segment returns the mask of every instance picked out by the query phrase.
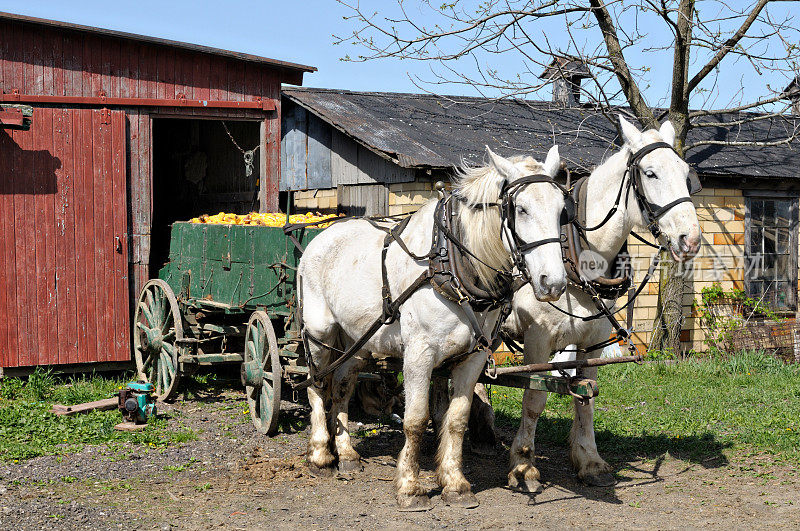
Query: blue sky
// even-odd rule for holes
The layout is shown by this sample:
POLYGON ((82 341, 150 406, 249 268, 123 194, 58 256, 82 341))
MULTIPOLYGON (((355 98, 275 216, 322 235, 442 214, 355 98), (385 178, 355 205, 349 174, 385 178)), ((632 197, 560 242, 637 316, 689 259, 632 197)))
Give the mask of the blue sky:
MULTIPOLYGON (((0 0, 0 11, 54 19, 217 47, 316 66, 320 71, 306 75, 304 84, 308 86, 384 91, 419 92, 408 75, 431 79, 430 64, 410 61, 374 61, 363 63, 344 62, 339 59, 346 54, 355 56, 362 51, 351 46, 333 46, 332 34, 345 35, 354 29, 352 23, 342 19, 347 10, 333 0, 260 1, 240 0, 206 1, 173 0, 128 2, 101 0, 0 0)), ((633 65, 644 60, 653 65, 642 88, 651 104, 665 103, 659 100, 668 94, 668 85, 671 74, 671 52, 661 52, 655 56, 643 57, 633 53, 628 59, 633 65)), ((752 94, 762 93, 764 84, 782 85, 785 79, 766 75, 754 78, 748 65, 740 64, 732 66, 716 89, 720 92, 719 103, 723 103, 742 85, 752 94)), ((513 74, 517 67, 518 57, 491 56, 491 66, 513 74)), ((450 94, 475 94, 466 87, 449 86, 445 88, 431 87, 433 91, 450 94)), ((383 9, 395 3, 390 0, 361 0, 372 10, 383 9)), ((663 36, 662 29, 654 26, 651 30, 654 39, 663 36)), ((558 32, 553 32, 546 37, 558 46, 558 32)), ((461 63, 457 68, 470 69, 471 64, 461 63)), ((406 0, 407 5, 414 5, 414 1, 406 0)))

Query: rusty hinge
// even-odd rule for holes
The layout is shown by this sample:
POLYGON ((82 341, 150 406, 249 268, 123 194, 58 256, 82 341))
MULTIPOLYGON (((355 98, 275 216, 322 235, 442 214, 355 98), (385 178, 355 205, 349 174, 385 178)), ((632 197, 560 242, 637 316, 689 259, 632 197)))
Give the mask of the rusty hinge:
POLYGON ((104 109, 101 109, 101 124, 110 124, 111 122, 111 113, 110 109, 106 108, 102 108, 104 109))

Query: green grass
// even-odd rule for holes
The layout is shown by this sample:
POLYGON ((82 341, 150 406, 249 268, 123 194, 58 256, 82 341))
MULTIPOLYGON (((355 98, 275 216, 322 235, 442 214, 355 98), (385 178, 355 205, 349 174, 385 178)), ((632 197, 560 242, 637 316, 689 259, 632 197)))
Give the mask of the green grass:
POLYGON ((38 369, 25 380, 10 378, 0 382, 0 460, 19 460, 45 455, 73 453, 79 451, 87 444, 106 444, 131 443, 153 448, 159 448, 195 439, 196 435, 188 430, 169 431, 165 419, 152 418, 144 430, 136 432, 122 432, 114 430, 113 426, 122 420, 118 411, 94 411, 89 413, 59 417, 49 411, 53 403, 69 405, 111 397, 131 378, 102 378, 98 376, 90 376, 60 380, 47 371, 38 369))
MULTIPOLYGON (((724 450, 731 449, 771 453, 800 463, 800 365, 788 365, 759 353, 744 353, 730 358, 681 361, 673 364, 655 363, 638 366, 629 364, 599 368, 600 396, 596 399, 595 428, 599 451, 610 455, 652 457, 668 452, 694 460, 708 460, 715 457, 724 458, 724 450)), ((551 394, 545 411, 537 427, 537 439, 556 444, 566 444, 572 420, 572 402, 570 398, 551 394)), ((520 418, 522 390, 496 386, 491 390, 498 423, 517 428, 520 418)))

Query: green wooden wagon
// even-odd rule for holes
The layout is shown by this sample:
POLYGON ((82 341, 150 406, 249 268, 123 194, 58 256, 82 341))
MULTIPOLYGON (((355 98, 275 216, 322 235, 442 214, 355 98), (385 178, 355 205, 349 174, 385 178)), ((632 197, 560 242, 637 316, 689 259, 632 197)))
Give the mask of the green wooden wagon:
MULTIPOLYGON (((159 277, 146 283, 137 301, 133 325, 134 358, 140 379, 153 383, 161 400, 167 400, 176 393, 181 376, 193 373, 199 366, 236 362, 241 363, 241 373, 253 422, 258 431, 271 435, 277 430, 282 390, 290 390, 309 375, 295 312, 297 307, 296 272, 301 252, 280 227, 202 224, 179 222, 172 226, 169 261, 159 272, 159 277)), ((541 390, 587 398, 597 396, 598 388, 593 380, 535 373, 553 369, 580 368, 580 362, 565 362, 517 369, 499 368, 497 378, 482 377, 482 381, 498 385, 541 390)), ((362 379, 377 379, 379 373, 397 373, 401 368, 398 359, 373 359, 362 379)), ((323 229, 305 228, 292 232, 300 245, 304 246, 323 229)), ((610 361, 595 360, 599 366, 610 361)))
MULTIPOLYGON (((169 261, 159 272, 159 278, 145 283, 136 305, 133 329, 134 356, 139 377, 153 382, 162 401, 176 394, 181 375, 190 374, 200 366, 240 361, 253 423, 260 432, 270 433, 276 429, 283 379, 306 378, 307 370, 300 356, 302 349, 294 314, 296 304, 295 279, 300 252, 279 227, 201 224, 178 222, 172 226, 169 261)), ((308 228, 295 233, 303 246, 322 229, 308 228)))

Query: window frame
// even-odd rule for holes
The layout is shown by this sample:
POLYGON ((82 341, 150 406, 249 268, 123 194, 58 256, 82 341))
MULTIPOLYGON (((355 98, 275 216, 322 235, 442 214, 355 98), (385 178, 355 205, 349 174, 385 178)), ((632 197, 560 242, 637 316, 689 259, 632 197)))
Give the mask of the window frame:
POLYGON ((742 252, 743 286, 746 294, 750 294, 750 277, 747 273, 747 259, 751 245, 752 232, 751 201, 756 200, 786 200, 790 201, 789 254, 789 263, 787 267, 792 273, 790 280, 792 288, 787 308, 774 309, 777 314, 797 314, 798 306, 798 215, 800 197, 800 193, 787 191, 759 190, 743 190, 745 207, 744 224, 744 244, 742 252))

